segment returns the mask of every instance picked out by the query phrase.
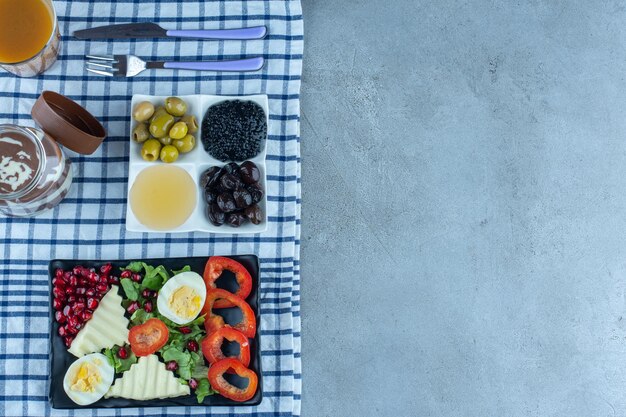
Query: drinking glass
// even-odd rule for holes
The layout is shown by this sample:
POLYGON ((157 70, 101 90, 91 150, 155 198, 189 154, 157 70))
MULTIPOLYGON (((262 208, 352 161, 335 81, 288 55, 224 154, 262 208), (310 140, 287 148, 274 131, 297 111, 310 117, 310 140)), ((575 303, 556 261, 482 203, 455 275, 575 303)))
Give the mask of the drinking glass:
MULTIPOLYGON (((61 46, 61 38, 56 14, 52 0, 37 0, 46 4, 52 14, 53 28, 49 38, 47 42, 41 50, 33 56, 20 62, 12 63, 6 63, 0 62, 0 67, 11 73, 21 77, 32 77, 41 74, 56 62, 61 46)), ((28 1, 36 1, 34 0, 25 0, 28 1)), ((37 25, 37 22, 32 23, 37 25)))

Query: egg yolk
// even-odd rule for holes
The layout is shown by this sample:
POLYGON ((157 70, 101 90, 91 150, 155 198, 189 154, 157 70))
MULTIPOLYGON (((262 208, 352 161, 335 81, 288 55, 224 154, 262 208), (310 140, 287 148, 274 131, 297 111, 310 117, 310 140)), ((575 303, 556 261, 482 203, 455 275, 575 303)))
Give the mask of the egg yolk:
POLYGON ((169 300, 169 307, 175 315, 184 318, 190 318, 194 317, 201 307, 201 297, 194 289, 188 286, 182 286, 173 292, 169 300))
POLYGON ((94 392, 96 386, 100 383, 102 379, 99 371, 97 367, 93 364, 88 362, 83 362, 80 366, 74 377, 73 382, 72 380, 71 390, 75 391, 86 392, 94 392))

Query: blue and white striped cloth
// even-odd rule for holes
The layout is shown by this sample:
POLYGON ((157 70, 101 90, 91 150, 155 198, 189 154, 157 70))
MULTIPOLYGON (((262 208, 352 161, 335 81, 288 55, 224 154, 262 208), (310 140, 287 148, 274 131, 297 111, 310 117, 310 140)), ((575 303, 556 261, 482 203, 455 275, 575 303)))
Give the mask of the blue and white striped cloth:
POLYGON ((299 100, 303 46, 303 22, 299 0, 215 1, 74 0, 54 2, 63 39, 62 52, 58 63, 42 76, 31 79, 21 79, 0 71, 0 122, 31 126, 30 109, 42 90, 52 90, 68 96, 85 107, 105 125, 109 136, 94 155, 82 156, 68 152, 72 160, 75 180, 68 197, 55 209, 36 218, 24 219, 0 218, 0 254, 2 265, 0 284, 0 416, 153 416, 204 415, 299 416, 301 390, 299 294, 300 187, 299 100), (135 409, 53 410, 48 403, 49 333, 47 263, 54 258, 87 259, 121 259, 256 253, 261 261, 261 321, 264 399, 259 407, 180 407, 135 409), (269 230, 259 235, 161 234, 130 233, 125 230, 126 186, 128 171, 130 97, 135 93, 164 95, 205 94, 241 95, 262 93, 269 95, 270 115, 267 161, 269 230), (168 70, 150 71, 131 79, 109 79, 86 75, 83 69, 84 54, 132 54, 155 60, 218 60, 262 55, 266 58, 266 67, 259 73, 206 73, 168 70), (98 25, 154 20, 167 28, 231 28, 266 24, 270 33, 265 40, 220 42, 185 40, 80 41, 71 38, 72 31, 98 25))

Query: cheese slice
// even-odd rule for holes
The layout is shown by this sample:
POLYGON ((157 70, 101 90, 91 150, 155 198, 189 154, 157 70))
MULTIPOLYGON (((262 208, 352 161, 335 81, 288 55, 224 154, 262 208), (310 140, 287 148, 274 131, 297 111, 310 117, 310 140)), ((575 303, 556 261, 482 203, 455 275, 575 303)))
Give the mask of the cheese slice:
POLYGON ((105 398, 115 397, 119 397, 136 400, 144 400, 168 398, 176 397, 190 394, 190 386, 180 383, 173 373, 165 368, 165 364, 159 361, 158 357, 153 354, 145 357, 140 357, 137 363, 132 365, 130 369, 124 373, 122 377, 115 380, 114 384, 105 395, 105 398))
POLYGON ((124 315, 125 311, 121 304, 122 298, 118 293, 118 287, 113 285, 101 300, 92 317, 79 332, 68 350, 72 354, 79 357, 89 353, 98 352, 105 348, 110 348, 116 345, 122 345, 128 342, 128 325, 129 321, 124 315))

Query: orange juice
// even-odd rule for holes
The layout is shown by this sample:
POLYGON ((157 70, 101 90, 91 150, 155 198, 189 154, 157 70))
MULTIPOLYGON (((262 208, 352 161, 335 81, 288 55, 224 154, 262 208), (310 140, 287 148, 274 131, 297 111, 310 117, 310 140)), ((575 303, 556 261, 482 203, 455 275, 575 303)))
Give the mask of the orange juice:
POLYGON ((38 54, 44 47, 52 35, 54 24, 54 15, 49 4, 42 0, 0 0, 0 62, 6 64, 24 61, 38 54))

